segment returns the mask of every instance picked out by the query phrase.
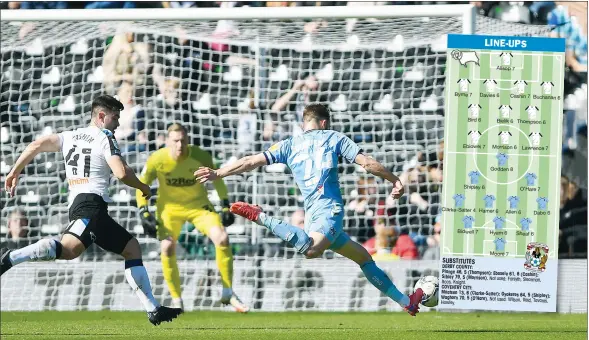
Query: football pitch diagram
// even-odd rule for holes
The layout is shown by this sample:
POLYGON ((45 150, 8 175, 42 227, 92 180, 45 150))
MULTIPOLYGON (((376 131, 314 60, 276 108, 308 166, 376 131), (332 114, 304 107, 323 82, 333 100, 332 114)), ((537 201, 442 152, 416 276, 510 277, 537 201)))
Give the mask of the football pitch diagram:
MULTIPOLYGON (((448 120, 446 137, 448 162, 457 164, 457 171, 444 178, 446 185, 445 202, 454 202, 444 207, 443 222, 454 229, 452 236, 444 238, 442 253, 447 255, 525 257, 528 243, 539 242, 557 245, 558 225, 555 200, 558 191, 557 182, 553 180, 560 167, 559 161, 561 126, 558 112, 562 112, 561 87, 563 57, 556 53, 508 51, 463 51, 454 49, 449 51, 448 80, 448 120)), ((556 250, 552 247, 549 256, 556 250)))
POLYGON ((535 311, 555 311, 558 246, 563 93, 564 41, 558 39, 485 36, 448 35, 445 134, 444 184, 442 196, 442 209, 440 303, 442 309, 463 309, 535 311))

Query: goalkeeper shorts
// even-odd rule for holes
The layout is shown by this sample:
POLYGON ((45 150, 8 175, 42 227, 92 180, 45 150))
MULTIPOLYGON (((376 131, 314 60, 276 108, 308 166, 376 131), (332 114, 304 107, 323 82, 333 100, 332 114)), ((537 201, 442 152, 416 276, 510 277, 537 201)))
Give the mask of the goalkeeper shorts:
POLYGON ((108 213, 108 205, 100 195, 87 193, 82 193, 77 195, 69 209, 69 218, 70 222, 63 234, 71 234, 80 240, 84 245, 86 249, 94 243, 105 250, 121 255, 127 244, 133 237, 127 230, 116 222, 108 213))
POLYGON ((158 222, 157 235, 158 239, 162 240, 170 237, 174 240, 178 240, 182 229, 183 224, 187 221, 192 223, 198 230, 201 233, 208 236, 211 228, 215 227, 224 228, 220 216, 214 210, 213 206, 206 206, 202 208, 187 208, 182 206, 172 205, 157 206, 157 224, 158 222))

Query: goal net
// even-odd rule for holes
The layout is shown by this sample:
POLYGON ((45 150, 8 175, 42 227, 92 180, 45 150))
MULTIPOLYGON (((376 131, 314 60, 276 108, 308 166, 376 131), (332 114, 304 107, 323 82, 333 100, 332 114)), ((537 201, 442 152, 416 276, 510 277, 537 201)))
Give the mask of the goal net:
MULTIPOLYGON (((129 164, 140 173, 149 154, 164 145, 167 125, 176 121, 186 125, 191 142, 211 152, 218 167, 250 153, 262 151, 281 139, 300 133, 302 108, 313 101, 328 104, 331 110, 333 128, 346 134, 395 173, 403 175, 408 182, 407 195, 396 203, 387 201, 388 186, 367 176, 352 164, 340 164, 341 189, 345 200, 345 231, 376 254, 376 258, 400 289, 408 292, 420 276, 430 273, 437 276, 437 252, 434 226, 440 203, 440 144, 443 140, 446 34, 464 32, 465 25, 474 23, 475 33, 501 35, 546 35, 547 27, 513 24, 477 16, 467 24, 462 10, 453 16, 415 15, 369 18, 260 20, 253 17, 236 20, 211 20, 59 21, 1 21, 1 151, 0 172, 4 177, 26 145, 40 136, 87 125, 92 98, 102 93, 118 95, 125 107, 115 135, 129 164), (415 244, 414 251, 403 248, 409 238, 415 244), (399 260, 398 255, 424 260, 399 260)), ((357 266, 329 251, 320 260, 307 261, 263 228, 238 217, 235 224, 227 228, 235 255, 234 290, 246 303, 259 310, 399 310, 398 306, 382 296, 364 277, 357 266)), ((2 277, 2 310, 141 309, 125 283, 121 259, 92 245, 78 260, 20 265, 2 277)), ((0 197, 2 243, 10 248, 21 247, 44 237, 57 237, 68 224, 67 191, 62 162, 57 154, 42 154, 25 169, 15 198, 0 197)), ((184 225, 177 250, 186 310, 218 309, 221 287, 213 244, 189 223, 184 225)), ((266 212, 295 224, 303 222, 301 196, 287 168, 277 165, 225 180, 232 201, 240 200, 260 204, 266 212)), ((114 202, 109 209, 115 219, 139 238, 156 297, 166 305, 170 299, 161 271, 158 242, 144 235, 137 212, 134 191, 114 180, 110 191, 114 202)), ((211 186, 208 197, 219 208, 219 197, 211 186)), ((401 6, 419 12, 424 6, 401 6)))

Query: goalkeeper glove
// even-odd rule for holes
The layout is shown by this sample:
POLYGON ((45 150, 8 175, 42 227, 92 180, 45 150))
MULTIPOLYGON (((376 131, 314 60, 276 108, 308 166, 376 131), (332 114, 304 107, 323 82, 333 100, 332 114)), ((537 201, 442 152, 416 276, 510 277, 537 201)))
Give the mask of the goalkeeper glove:
POLYGON ((235 222, 235 217, 230 211, 230 207, 229 200, 225 199, 224 201, 223 199, 223 206, 221 214, 222 221, 223 227, 227 227, 231 225, 235 222))
POLYGON ((148 210, 147 206, 144 206, 139 208, 140 216, 145 235, 147 235, 155 238, 157 234, 157 223, 155 218, 152 213, 148 210))

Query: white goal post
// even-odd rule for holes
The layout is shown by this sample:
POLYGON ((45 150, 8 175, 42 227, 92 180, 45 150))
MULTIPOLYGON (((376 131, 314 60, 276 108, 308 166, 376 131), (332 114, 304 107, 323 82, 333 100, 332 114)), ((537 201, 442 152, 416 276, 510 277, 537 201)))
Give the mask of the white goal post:
MULTIPOLYGON (((0 180, 5 176, 24 147, 38 136, 87 124, 90 101, 96 95, 106 93, 129 98, 117 137, 131 166, 139 173, 149 153, 159 147, 168 123, 179 120, 189 127, 191 141, 211 152, 217 165, 265 148, 283 137, 296 133, 301 106, 312 100, 330 105, 334 128, 348 135, 397 174, 417 168, 416 155, 425 155, 422 165, 435 167, 439 143, 443 140, 446 34, 545 35, 547 27, 515 24, 479 16, 472 5, 398 6, 247 8, 40 10, 1 11, 0 113, 1 137, 0 180)), ((234 290, 244 302, 261 311, 309 310, 320 311, 350 311, 401 310, 367 282, 356 265, 327 251, 324 259, 307 261, 265 230, 240 218, 228 230, 235 255, 234 290)), ((388 187, 373 181, 350 164, 340 165, 340 176, 346 208, 345 231, 362 243, 373 240, 375 216, 385 215, 382 222, 396 231, 379 251, 378 261, 401 290, 408 292, 421 275, 437 275, 436 248, 427 246, 439 208, 440 184, 428 173, 406 191, 419 194, 423 201, 418 204, 403 200, 382 210, 388 187), (391 254, 400 235, 412 238, 420 260, 404 261, 391 254), (377 197, 361 209, 363 198, 377 197)), ((78 260, 53 263, 22 264, 1 277, 1 310, 141 310, 125 284, 122 262, 94 246, 78 260)), ((57 236, 67 224, 67 188, 63 180, 62 161, 49 154, 36 158, 24 172, 16 198, 0 197, 0 242, 15 247, 46 237, 57 236), (6 218, 19 208, 28 220, 26 237, 13 238, 6 218)), ((186 310, 223 309, 218 304, 221 288, 211 243, 188 224, 182 233, 178 253, 186 310)), ((288 169, 278 166, 226 180, 230 199, 256 203, 275 216, 292 221, 301 208, 301 200, 288 169)), ((156 297, 165 304, 170 304, 168 289, 162 278, 158 242, 143 235, 132 191, 114 181, 111 193, 115 202, 109 209, 115 219, 139 238, 156 297)), ((586 271, 586 261, 568 261, 560 266, 559 287, 579 287, 577 274, 586 271)), ((586 312, 586 306, 571 289, 559 289, 559 311, 586 312)), ((219 199, 211 185, 209 198, 218 207, 219 199)))

